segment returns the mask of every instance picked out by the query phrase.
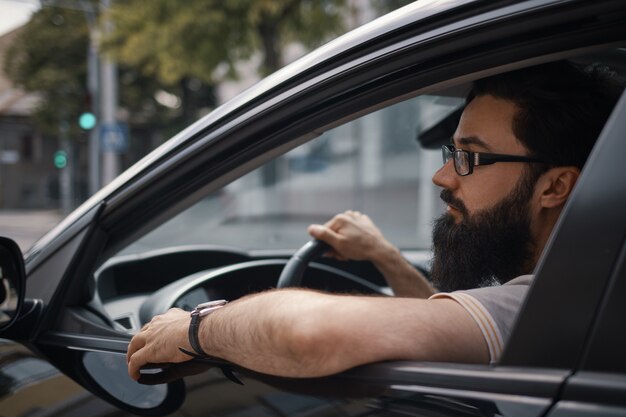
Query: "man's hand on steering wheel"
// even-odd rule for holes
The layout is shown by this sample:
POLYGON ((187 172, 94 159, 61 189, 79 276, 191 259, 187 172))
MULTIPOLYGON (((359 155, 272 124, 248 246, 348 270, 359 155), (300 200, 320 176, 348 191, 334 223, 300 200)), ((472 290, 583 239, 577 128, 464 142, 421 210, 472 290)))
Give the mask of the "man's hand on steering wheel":
POLYGON ((396 249, 386 241, 379 230, 367 216, 355 211, 347 211, 336 216, 324 225, 310 225, 308 231, 315 239, 307 243, 290 258, 278 279, 277 288, 296 287, 301 285, 306 267, 315 258, 325 253, 339 260, 367 260, 372 262, 384 273, 380 265, 376 265, 375 259, 380 259, 386 262, 394 259, 396 249), (385 254, 385 247, 389 248, 385 254))
POLYGON ((310 225, 307 230, 311 236, 330 245, 332 249, 326 254, 340 260, 364 260, 372 262, 384 276, 387 282, 397 296, 427 298, 434 294, 435 290, 425 276, 415 268, 404 258, 399 249, 387 241, 368 216, 356 211, 349 210, 334 217, 324 225, 310 225))
POLYGON ((376 263, 382 259, 386 253, 395 249, 384 237, 368 216, 357 211, 348 210, 334 217, 324 225, 310 225, 307 230, 311 236, 329 244, 333 249, 326 254, 340 260, 367 260, 376 263))

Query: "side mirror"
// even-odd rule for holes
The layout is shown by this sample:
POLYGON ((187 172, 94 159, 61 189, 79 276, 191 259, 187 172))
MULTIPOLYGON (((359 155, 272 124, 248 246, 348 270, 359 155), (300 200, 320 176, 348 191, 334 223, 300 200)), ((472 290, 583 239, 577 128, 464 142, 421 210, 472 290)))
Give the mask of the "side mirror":
POLYGON ((23 257, 18 245, 13 240, 4 237, 0 237, 0 331, 9 328, 18 318, 25 294, 25 273, 23 257))

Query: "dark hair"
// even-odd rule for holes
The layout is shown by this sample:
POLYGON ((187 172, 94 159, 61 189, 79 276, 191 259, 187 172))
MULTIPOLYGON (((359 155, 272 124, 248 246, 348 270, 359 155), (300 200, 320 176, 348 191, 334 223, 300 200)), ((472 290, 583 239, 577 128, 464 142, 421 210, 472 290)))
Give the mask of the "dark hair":
POLYGON ((559 61, 497 75, 476 81, 467 98, 467 104, 477 96, 490 95, 498 98, 512 101, 518 108, 512 127, 514 134, 527 149, 530 156, 543 160, 546 164, 535 164, 531 169, 537 176, 551 167, 560 166, 574 166, 582 168, 593 146, 621 93, 621 89, 614 76, 606 67, 590 66, 584 69, 566 61, 559 61))

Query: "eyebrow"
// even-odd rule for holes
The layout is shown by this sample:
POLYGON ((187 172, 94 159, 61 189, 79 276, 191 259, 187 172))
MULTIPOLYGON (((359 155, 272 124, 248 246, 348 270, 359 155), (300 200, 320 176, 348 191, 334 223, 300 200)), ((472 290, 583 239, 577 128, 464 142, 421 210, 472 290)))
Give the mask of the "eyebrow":
MULTIPOLYGON (((475 136, 471 136, 467 137, 463 137, 458 139, 458 142, 459 146, 463 146, 474 145, 482 148, 487 151, 491 151, 491 147, 489 145, 479 138, 475 136)), ((453 137, 452 142, 453 144, 455 141, 453 137)))

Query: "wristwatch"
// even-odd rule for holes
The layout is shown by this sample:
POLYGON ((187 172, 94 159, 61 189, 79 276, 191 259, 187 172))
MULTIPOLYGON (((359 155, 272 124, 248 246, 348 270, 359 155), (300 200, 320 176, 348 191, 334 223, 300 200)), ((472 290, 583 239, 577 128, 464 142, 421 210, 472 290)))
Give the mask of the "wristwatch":
POLYGON ((200 322, 202 318, 219 309, 226 305, 228 301, 222 299, 203 303, 196 306, 190 313, 191 319, 188 334, 191 347, 197 354, 204 357, 210 356, 204 352, 200 344, 198 334, 200 322))

